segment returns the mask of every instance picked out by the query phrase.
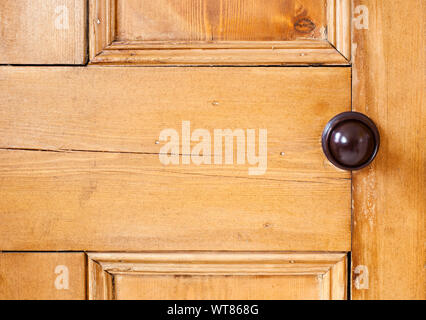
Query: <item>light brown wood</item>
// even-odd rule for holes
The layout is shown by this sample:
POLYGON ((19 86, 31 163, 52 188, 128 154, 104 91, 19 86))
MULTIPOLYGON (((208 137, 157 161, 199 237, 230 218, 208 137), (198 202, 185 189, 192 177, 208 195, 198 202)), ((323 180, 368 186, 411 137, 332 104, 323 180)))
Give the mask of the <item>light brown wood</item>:
POLYGON ((115 39, 115 33, 116 29, 115 25, 116 17, 116 11, 115 0, 93 0, 89 2, 89 54, 90 60, 93 60, 103 49, 111 44, 115 39))
POLYGON ((305 276, 260 275, 244 276, 183 276, 167 275, 159 276, 155 275, 139 276, 118 275, 114 277, 115 281, 115 292, 117 300, 152 300, 156 299, 165 300, 174 300, 178 299, 191 300, 268 300, 272 299, 297 300, 310 300, 325 299, 325 296, 320 296, 318 292, 322 292, 322 288, 318 276, 313 275, 305 276))
POLYGON ((111 274, 103 270, 101 266, 97 262, 92 259, 88 259, 88 275, 87 273, 88 281, 88 300, 112 300, 114 296, 113 295, 113 278, 111 274))
POLYGON ((94 299, 170 299, 280 299, 346 299, 346 254, 293 253, 193 253, 89 253, 89 263, 95 263, 97 269, 89 273, 89 298, 94 299), (105 285, 100 273, 112 278, 113 286, 105 285))
POLYGON ((169 41, 242 41, 246 40, 255 41, 277 41, 303 39, 324 39, 324 31, 326 26, 325 7, 325 0, 270 0, 266 2, 261 0, 166 0, 153 1, 149 0, 117 0, 117 29, 116 40, 123 41, 131 41, 135 40, 152 41, 158 40, 169 41))
POLYGON ((90 54, 91 64, 172 65, 285 65, 300 64, 323 65, 348 65, 346 50, 350 47, 350 0, 329 0, 327 10, 324 1, 314 1, 310 0, 296 1, 292 0, 263 2, 257 1, 188 1, 163 0, 159 2, 143 1, 127 1, 97 0, 90 3, 90 54), (326 29, 330 29, 334 33, 332 42, 328 42, 326 29), (276 17, 272 19, 264 18, 270 15, 276 17))
POLYGON ((156 144, 162 130, 168 128, 181 129, 183 120, 190 121, 192 129, 203 128, 211 132, 215 129, 268 128, 268 149, 270 159, 281 166, 280 170, 291 170, 293 174, 310 180, 322 175, 334 174, 338 177, 350 177, 347 173, 336 170, 329 165, 324 167, 325 158, 320 145, 320 137, 325 124, 335 115, 350 108, 351 72, 350 68, 192 68, 54 68, 12 68, 2 67, 0 71, 0 148, 42 149, 56 151, 78 150, 153 153, 158 154, 164 143, 156 144), (286 152, 288 157, 281 157, 280 152, 286 152), (312 170, 317 171, 316 175, 312 177, 312 170))
MULTIPOLYGON (((333 168, 322 155, 319 138, 324 125, 333 115, 350 109, 350 68, 108 68, 92 66, 85 68, 0 67, 0 250, 176 251, 147 254, 92 254, 87 264, 88 297, 92 299, 171 298, 346 298, 346 254, 340 253, 334 261, 326 251, 350 251, 350 175, 333 168), (190 120, 193 128, 268 128, 268 172, 262 177, 249 177, 247 165, 211 166, 162 166, 158 154, 162 144, 155 141, 163 128, 180 128, 182 120, 190 120), (318 251, 310 255, 258 253, 271 250, 318 251), (196 253, 192 250, 222 250, 228 253, 196 253)), ((190 1, 124 1, 106 0, 0 1, 0 64, 85 64, 86 49, 86 7, 88 2, 91 64, 148 66, 229 65, 348 65, 352 55, 353 109, 368 114, 379 126, 383 143, 377 159, 369 168, 353 174, 352 298, 357 299, 425 299, 425 154, 424 65, 425 1, 391 1, 353 0, 328 0, 323 12, 317 10, 323 1, 267 1, 238 1, 245 13, 231 9, 218 12, 211 4, 232 4, 232 0, 190 2, 200 15, 184 15, 190 1), (277 9, 278 2, 293 7, 303 2, 309 15, 322 16, 314 31, 298 37, 287 20, 283 23, 270 17, 294 17, 294 12, 277 9), (143 14, 156 19, 151 26, 139 18, 143 14), (228 23, 228 28, 216 29, 221 21, 228 23), (178 8, 179 14, 169 13, 166 8, 178 8), (351 11, 354 16, 351 44, 351 11)), ((83 253, 0 253, 0 299, 82 299, 86 297, 85 262, 83 253), (70 289, 56 290, 57 266, 69 267, 70 289)))
POLYGON ((330 43, 337 49, 339 53, 349 61, 350 61, 351 57, 351 42, 352 10, 351 1, 345 0, 327 0, 327 38, 330 43))
POLYGON ((25 300, 29 299, 42 300, 52 299, 59 300, 81 300, 86 298, 86 272, 85 268, 86 262, 86 256, 82 253, 8 253, 2 252, 0 255, 0 300, 25 300))
POLYGON ((425 253, 424 249, 425 233, 425 105, 424 97, 425 87, 425 43, 425 2, 421 0, 405 1, 401 0, 389 1, 355 0, 354 57, 353 106, 356 111, 363 112, 369 116, 378 124, 382 139, 382 145, 378 157, 370 167, 353 175, 354 220, 353 239, 353 266, 354 272, 353 299, 425 299, 425 253))
POLYGON ((153 43, 143 44, 136 42, 125 44, 121 42, 116 42, 109 46, 100 54, 91 60, 91 64, 110 65, 143 65, 147 66, 156 65, 168 66, 183 65, 207 65, 211 66, 218 65, 249 66, 272 65, 276 66, 308 64, 317 65, 348 65, 348 61, 325 40, 323 41, 293 41, 274 43, 276 42, 253 42, 249 45, 239 42, 229 42, 209 44, 183 44, 179 43, 157 44, 153 43), (168 49, 157 48, 161 46, 168 49))
MULTIPOLYGON (((320 138, 324 125, 336 114, 349 109, 351 103, 350 82, 351 68, 143 68, 111 68, 107 67, 75 68, 14 68, 2 67, 0 73, 0 148, 13 148, 46 149, 56 151, 79 150, 154 153, 158 153, 164 143, 155 144, 162 130, 168 128, 181 129, 183 120, 191 121, 191 129, 204 128, 211 132, 215 129, 268 128, 268 151, 273 159, 280 159, 281 170, 291 169, 294 174, 302 174, 301 166, 311 174, 312 170, 335 174, 341 178, 349 175, 324 166, 325 158, 320 147, 320 138), (302 165, 297 165, 299 170, 293 170, 292 163, 297 164, 296 158, 302 165), (280 152, 287 152, 287 157, 280 157, 280 152)), ((305 175, 307 179, 318 177, 305 175)))
POLYGON ((2 180, 0 248, 11 250, 287 250, 346 251, 350 249, 350 175, 331 166, 326 160, 321 150, 320 137, 324 126, 335 114, 348 110, 350 103, 350 68, 289 68, 284 70, 272 68, 94 68, 2 68, 0 81, 1 127, 0 144, 4 150, 0 154, 0 176, 2 180), (165 166, 160 163, 158 154, 164 142, 156 144, 161 130, 168 128, 180 129, 183 120, 190 120, 192 129, 268 128, 268 168, 265 176, 248 176, 248 165, 183 165, 165 166))
POLYGON ((87 9, 85 0, 18 0, 1 0, 0 5, 0 64, 86 64, 87 50, 86 31, 87 9))

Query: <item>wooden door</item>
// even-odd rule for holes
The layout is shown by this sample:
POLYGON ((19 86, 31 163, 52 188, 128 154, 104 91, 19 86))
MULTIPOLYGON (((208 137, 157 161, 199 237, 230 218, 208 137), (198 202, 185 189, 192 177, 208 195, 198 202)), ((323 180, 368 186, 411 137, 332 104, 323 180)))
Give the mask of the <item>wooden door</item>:
POLYGON ((42 1, 5 1, 0 4, 0 15, 20 17, 13 21, 1 19, 0 33, 10 40, 0 44, 0 137, 0 299, 348 299, 351 287, 351 255, 357 262, 355 271, 356 290, 364 290, 369 273, 367 263, 359 264, 360 253, 351 251, 353 240, 359 244, 360 233, 351 234, 353 201, 360 191, 352 186, 352 173, 333 167, 321 149, 321 134, 328 121, 336 115, 352 109, 353 79, 351 28, 353 9, 349 0, 282 0, 278 1, 190 0, 95 0, 53 1, 47 5, 42 1), (36 36, 46 41, 43 49, 33 42, 36 36))

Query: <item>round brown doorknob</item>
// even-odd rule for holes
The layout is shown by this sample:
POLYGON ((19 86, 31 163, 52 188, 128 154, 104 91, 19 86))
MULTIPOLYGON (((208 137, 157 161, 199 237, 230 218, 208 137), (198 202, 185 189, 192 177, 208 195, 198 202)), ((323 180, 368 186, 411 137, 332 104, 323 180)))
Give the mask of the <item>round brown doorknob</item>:
POLYGON ((324 153, 330 162, 340 169, 349 170, 358 170, 363 168, 370 164, 376 156, 379 149, 380 141, 380 136, 377 128, 373 121, 363 114, 355 112, 346 112, 338 115, 329 121, 322 134, 322 145, 324 153))

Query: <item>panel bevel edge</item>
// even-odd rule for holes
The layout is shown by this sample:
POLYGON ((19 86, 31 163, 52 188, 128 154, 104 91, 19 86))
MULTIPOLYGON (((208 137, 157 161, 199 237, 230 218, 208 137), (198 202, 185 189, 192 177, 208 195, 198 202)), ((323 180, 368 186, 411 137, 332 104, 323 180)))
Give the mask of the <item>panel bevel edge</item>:
POLYGON ((113 276, 103 269, 99 263, 92 259, 88 258, 87 279, 87 295, 89 300, 111 300, 113 297, 114 288, 113 287, 113 276))
POLYGON ((115 15, 116 11, 115 8, 115 0, 89 0, 89 55, 90 61, 103 52, 105 48, 111 44, 115 37, 115 22, 116 18, 115 15))
POLYGON ((330 44, 349 62, 351 61, 351 36, 352 14, 352 7, 351 0, 327 0, 327 39, 330 44))

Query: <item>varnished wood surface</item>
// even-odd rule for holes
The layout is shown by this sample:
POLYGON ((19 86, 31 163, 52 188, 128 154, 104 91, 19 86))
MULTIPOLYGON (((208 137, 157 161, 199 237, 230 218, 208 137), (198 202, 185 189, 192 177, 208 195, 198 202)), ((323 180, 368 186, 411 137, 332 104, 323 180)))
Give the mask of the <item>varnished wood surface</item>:
POLYGON ((355 0, 354 7, 357 12, 358 26, 354 31, 354 43, 353 98, 353 106, 355 110, 366 114, 376 122, 381 134, 382 142, 378 157, 370 167, 353 175, 354 218, 353 241, 353 255, 354 281, 352 297, 356 299, 425 299, 425 253, 424 249, 425 233, 425 116, 425 59, 424 40, 425 2, 421 0, 405 1, 401 0, 389 1, 355 0))
MULTIPOLYGON (((326 122, 334 115, 350 108, 350 68, 113 68, 93 66, 85 68, 43 67, 0 67, 0 250, 28 251, 114 251, 123 253, 89 253, 88 262, 84 253, 0 253, 0 298, 25 299, 119 299, 132 298, 199 299, 212 298, 235 299, 344 299, 346 295, 346 252, 350 250, 350 175, 331 166, 322 155, 319 136, 326 122), (192 129, 268 128, 268 171, 263 177, 248 176, 248 165, 206 166, 187 165, 165 166, 160 163, 158 154, 162 144, 157 142, 160 131, 166 128, 179 129, 183 120, 191 120, 192 129), (56 289, 57 266, 69 268, 69 288, 56 289), (258 251, 281 251, 318 251, 314 253, 259 253, 258 251), (136 254, 123 252, 142 250, 152 253, 136 254)), ((6 40, 0 47, 0 64, 84 64, 86 56, 86 21, 89 25, 91 63, 145 65, 282 65, 295 64, 347 65, 347 60, 327 42, 326 25, 337 35, 345 25, 334 13, 335 22, 326 21, 325 1, 168 1, 133 1, 91 0, 87 22, 85 1, 13 2, 6 0, 0 6, 10 16, 1 18, 1 34, 6 40), (52 30, 52 9, 58 16, 57 6, 65 6, 69 15, 69 28, 52 30)), ((340 51, 339 41, 331 43, 340 51)))
POLYGON ((324 39, 326 22, 325 7, 325 0, 270 0, 266 1, 258 0, 161 0, 157 1, 143 0, 117 0, 117 40, 139 40, 150 41, 154 40, 179 41, 218 41, 241 40, 262 41, 306 39, 324 39))
POLYGON ((348 0, 327 0, 327 38, 328 42, 332 44, 342 56, 344 56, 349 62, 351 59, 351 28, 353 23, 352 18, 352 1, 348 0))
MULTIPOLYGON (((192 130, 203 128, 212 133, 214 129, 235 129, 268 128, 268 144, 269 158, 285 162, 281 169, 286 170, 299 160, 309 170, 326 171, 341 177, 348 177, 346 173, 338 172, 329 166, 324 167, 324 158, 320 144, 320 136, 325 125, 335 114, 350 109, 350 68, 146 68, 106 67, 74 68, 2 67, 0 73, 0 148, 46 149, 56 151, 79 150, 152 153, 158 153, 164 143, 156 144, 162 129, 173 128, 180 132, 183 121, 190 121, 192 130), (287 152, 288 157, 280 158, 280 152, 287 152)), ((302 167, 292 173, 301 174, 302 167)))
POLYGON ((186 1, 162 1, 153 3, 149 1, 129 1, 96 0, 90 2, 89 19, 90 64, 148 66, 152 65, 173 66, 181 65, 192 66, 216 66, 231 65, 235 66, 286 65, 348 65, 350 49, 350 0, 298 1, 291 0, 262 2, 257 0, 186 1))
POLYGON ((348 61, 326 40, 321 41, 306 41, 270 42, 233 42, 211 43, 207 44, 199 43, 176 43, 150 42, 146 43, 138 42, 115 42, 91 60, 90 64, 97 65, 156 66, 154 65, 169 66, 279 66, 304 65, 324 65, 349 66, 348 61))
POLYGON ((316 275, 300 276, 281 276, 277 275, 263 276, 180 276, 168 275, 158 276, 154 275, 140 276, 116 275, 115 279, 116 290, 115 293, 117 300, 152 300, 156 299, 167 300, 174 300, 178 299, 191 300, 259 300, 280 299, 303 300, 317 300, 320 296, 319 292, 322 292, 319 279, 316 275))
POLYGON ((346 254, 340 253, 230 253, 208 252, 158 253, 89 253, 89 275, 89 299, 166 299, 188 299, 193 300, 216 299, 262 299, 330 299, 337 300, 346 298, 346 254))
POLYGON ((194 168, 165 167, 159 164, 158 155, 137 155, 73 152, 1 151, 2 197, 0 201, 2 223, 0 245, 5 250, 179 250, 335 250, 344 251, 350 249, 350 181, 341 174, 324 174, 322 178, 301 180, 296 176, 272 167, 267 175, 259 178, 247 178, 247 167, 210 168, 205 166, 194 168))
POLYGON ((9 89, 7 96, 2 97, 0 172, 2 183, 0 242, 1 248, 11 250, 293 250, 347 251, 350 247, 350 175, 329 165, 321 151, 320 138, 323 127, 333 115, 347 110, 350 103, 350 70, 346 68, 289 68, 285 69, 257 68, 2 68, 0 87, 9 89), (179 129, 183 120, 189 120, 193 129, 268 128, 268 170, 264 176, 248 176, 248 165, 189 165, 165 166, 160 163, 158 154, 163 143, 155 144, 162 129, 169 128, 179 129))
POLYGON ((0 300, 84 300, 86 297, 86 261, 86 257, 84 253, 44 253, 38 252, 12 253, 0 252, 0 300))
POLYGON ((87 15, 86 0, 3 0, 0 3, 0 64, 85 64, 87 55, 86 26, 87 15))
POLYGON ((113 276, 109 273, 104 271, 101 265, 96 261, 92 259, 88 258, 87 265, 87 280, 88 285, 87 296, 89 300, 112 300, 114 292, 113 281, 113 276))

